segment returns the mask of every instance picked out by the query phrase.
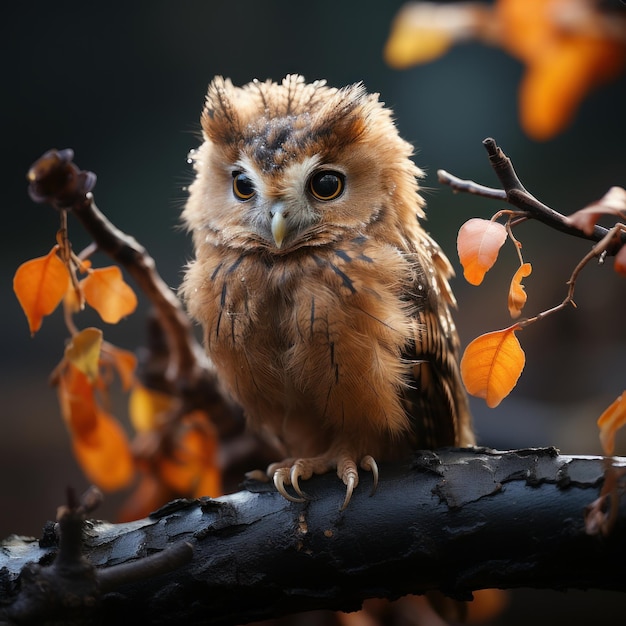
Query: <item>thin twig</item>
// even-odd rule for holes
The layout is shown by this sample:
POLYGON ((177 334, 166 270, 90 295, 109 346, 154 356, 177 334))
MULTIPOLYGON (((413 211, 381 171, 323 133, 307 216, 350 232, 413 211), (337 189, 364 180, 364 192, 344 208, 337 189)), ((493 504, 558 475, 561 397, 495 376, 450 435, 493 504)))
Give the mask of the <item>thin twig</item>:
POLYGON ((597 242, 602 240, 610 230, 596 224, 590 235, 570 223, 564 215, 544 204, 526 190, 517 175, 510 160, 492 138, 487 138, 483 142, 488 154, 491 165, 502 185, 503 189, 497 189, 484 186, 469 180, 464 180, 450 174, 442 169, 438 171, 439 181, 450 186, 456 192, 464 192, 482 196, 491 199, 504 200, 524 213, 526 218, 533 218, 563 233, 597 242))
POLYGON ((615 238, 626 231, 626 227, 618 223, 608 231, 602 240, 593 246, 591 250, 581 259, 574 269, 567 283, 568 287, 567 295, 561 303, 549 309, 543 311, 534 317, 523 320, 518 323, 520 327, 525 327, 558 311, 563 309, 570 304, 575 307, 574 294, 576 282, 580 273, 587 264, 593 259, 597 257, 602 257, 612 245, 615 238))
POLYGON ((501 189, 497 189, 481 185, 471 180, 463 179, 457 177, 440 168, 437 172, 439 182, 446 184, 452 188, 456 192, 464 192, 485 197, 490 199, 503 200, 507 200, 506 192, 501 189))

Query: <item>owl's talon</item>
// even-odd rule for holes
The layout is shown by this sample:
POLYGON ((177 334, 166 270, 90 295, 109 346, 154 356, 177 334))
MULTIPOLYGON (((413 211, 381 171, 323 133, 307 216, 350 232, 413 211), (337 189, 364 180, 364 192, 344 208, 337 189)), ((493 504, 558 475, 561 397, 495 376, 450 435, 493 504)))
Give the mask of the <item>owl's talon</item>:
MULTIPOLYGON (((305 492, 303 492, 299 484, 299 480, 302 475, 301 469, 298 464, 294 464, 291 469, 289 478, 292 486, 295 492, 305 500, 311 499, 305 492)), ((308 478, 305 475, 304 478, 308 478)))
POLYGON ((289 469, 287 468, 280 468, 273 473, 273 483, 278 492, 286 499, 292 502, 299 503, 305 502, 305 498, 297 498, 288 493, 286 489, 286 485, 290 484, 289 469))
POLYGON ((371 455, 367 455, 362 459, 360 464, 361 468, 367 471, 371 471, 373 475, 373 484, 370 496, 373 496, 376 491, 378 485, 379 473, 378 467, 376 461, 371 455))
POLYGON ((340 509, 341 511, 345 510, 349 503, 351 499, 353 492, 354 488, 358 481, 353 473, 350 473, 347 479, 346 486, 346 493, 343 504, 340 509))

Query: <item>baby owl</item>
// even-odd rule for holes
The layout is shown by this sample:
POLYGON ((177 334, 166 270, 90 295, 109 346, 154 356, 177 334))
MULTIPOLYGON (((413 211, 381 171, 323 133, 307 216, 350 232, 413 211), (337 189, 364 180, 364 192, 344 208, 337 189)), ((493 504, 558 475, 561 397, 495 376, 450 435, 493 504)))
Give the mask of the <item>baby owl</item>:
POLYGON ((205 348, 224 387, 243 408, 251 427, 271 433, 283 445, 286 457, 266 469, 281 495, 296 502, 304 498, 301 481, 334 469, 345 485, 344 508, 359 481, 358 467, 372 472, 375 488, 378 475, 377 461, 401 458, 418 448, 474 444, 471 422, 458 368, 459 343, 450 312, 454 301, 448 282, 453 270, 446 256, 420 225, 424 213, 416 179, 423 174, 411 161, 412 147, 399 136, 389 109, 359 84, 336 90, 320 80, 307 84, 302 76, 289 75, 280 83, 254 81, 240 88, 218 76, 210 84, 201 120, 204 141, 193 157, 196 176, 182 217, 193 235, 195 259, 188 267, 181 290, 191 315, 203 325, 205 348))

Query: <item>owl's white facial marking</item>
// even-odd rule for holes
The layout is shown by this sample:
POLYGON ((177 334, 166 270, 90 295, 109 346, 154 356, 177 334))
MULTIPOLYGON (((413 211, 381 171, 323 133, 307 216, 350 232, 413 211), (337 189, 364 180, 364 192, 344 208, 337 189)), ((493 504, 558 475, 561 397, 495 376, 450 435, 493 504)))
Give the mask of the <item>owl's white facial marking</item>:
POLYGON ((320 204, 333 200, 341 194, 345 185, 345 176, 334 169, 322 166, 318 155, 309 156, 297 161, 283 164, 279 172, 269 172, 257 164, 254 158, 244 155, 233 166, 233 196, 237 203, 236 208, 252 232, 266 241, 270 247, 284 251, 294 245, 302 244, 302 238, 317 225, 321 217, 320 204), (325 178, 320 185, 321 175, 329 169, 338 180, 339 190, 335 195, 332 188, 332 177, 325 178), (324 197, 315 190, 322 190, 324 197))

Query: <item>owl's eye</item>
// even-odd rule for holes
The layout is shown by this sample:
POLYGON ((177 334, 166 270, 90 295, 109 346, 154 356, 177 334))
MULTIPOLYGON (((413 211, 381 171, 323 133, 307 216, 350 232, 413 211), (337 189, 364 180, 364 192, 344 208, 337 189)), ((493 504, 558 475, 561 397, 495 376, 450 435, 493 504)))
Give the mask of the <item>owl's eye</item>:
POLYGON ((311 193, 317 200, 327 201, 335 199, 341 195, 345 186, 345 179, 343 175, 337 172, 328 170, 321 170, 313 175, 309 180, 308 186, 311 193))
POLYGON ((252 181, 249 176, 242 172, 233 172, 233 192, 236 198, 243 201, 248 200, 254 196, 256 192, 252 181))

